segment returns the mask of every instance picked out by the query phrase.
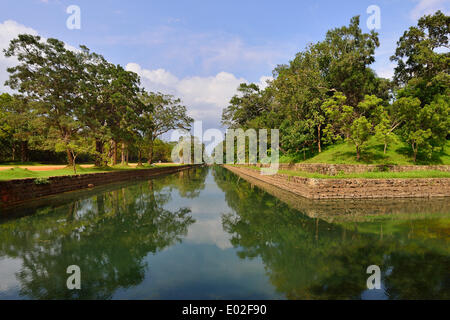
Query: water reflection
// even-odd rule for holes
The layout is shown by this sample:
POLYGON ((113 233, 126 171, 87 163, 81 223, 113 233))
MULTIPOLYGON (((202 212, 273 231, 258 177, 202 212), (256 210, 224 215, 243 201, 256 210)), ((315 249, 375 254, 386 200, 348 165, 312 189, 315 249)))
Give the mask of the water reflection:
MULTIPOLYGON (((206 170, 194 169, 156 179, 129 185, 93 195, 83 193, 84 198, 60 205, 46 206, 38 203, 36 208, 27 208, 28 212, 34 210, 34 214, 17 220, 10 220, 0 224, 0 257, 8 257, 9 262, 21 260, 21 268, 15 274, 20 284, 19 296, 35 299, 70 299, 74 298, 91 299, 108 299, 119 287, 125 288, 137 285, 143 280, 148 267, 143 258, 150 253, 156 253, 180 241, 187 233, 188 227, 195 222, 191 215, 191 210, 186 207, 168 210, 163 207, 171 200, 173 188, 188 197, 195 197, 196 193, 204 187, 204 180, 207 174, 206 170), (82 273, 82 289, 71 291, 66 288, 67 275, 65 271, 67 267, 73 264, 80 266, 82 273)), ((81 195, 76 193, 69 195, 76 199, 81 195)), ((4 259, 3 266, 7 264, 4 259)))
POLYGON ((450 299, 450 261, 449 240, 450 222, 448 201, 437 200, 436 207, 443 211, 431 213, 433 201, 429 201, 428 211, 420 212, 406 212, 408 207, 398 206, 394 203, 378 201, 378 209, 374 211, 375 204, 366 201, 358 203, 334 202, 330 208, 353 208, 346 214, 337 214, 336 209, 325 211, 331 203, 312 203, 297 197, 297 204, 290 198, 285 198, 286 202, 292 201, 290 206, 254 185, 221 168, 216 168, 215 173, 216 182, 225 193, 227 202, 234 211, 223 216, 223 225, 226 231, 232 234, 232 245, 238 249, 238 256, 243 259, 262 258, 272 284, 289 299, 356 299, 368 297, 366 282, 367 277, 366 270, 367 266, 375 264, 380 266, 383 273, 382 278, 384 290, 376 290, 377 298, 400 299, 450 299), (378 211, 391 213, 382 215, 378 211))
POLYGON ((0 230, 0 298, 57 299, 276 299, 362 299, 378 298, 395 299, 450 298, 449 260, 450 208, 447 200, 345 201, 309 201, 255 181, 246 181, 221 167, 195 169, 148 180, 108 185, 89 190, 62 194, 37 201, 1 213, 0 230), (366 291, 366 267, 374 263, 382 268, 383 290, 366 291), (82 291, 71 291, 66 288, 66 267, 73 264, 79 265, 82 272, 82 291))

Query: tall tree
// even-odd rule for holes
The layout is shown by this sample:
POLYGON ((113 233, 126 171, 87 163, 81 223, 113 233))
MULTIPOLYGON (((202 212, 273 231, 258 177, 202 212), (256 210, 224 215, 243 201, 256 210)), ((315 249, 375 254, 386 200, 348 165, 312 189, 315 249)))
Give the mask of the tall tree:
POLYGON ((106 164, 104 149, 105 143, 112 139, 113 157, 113 164, 116 164, 117 156, 117 147, 118 143, 127 144, 131 143, 133 136, 132 131, 141 108, 141 103, 138 97, 140 80, 137 74, 127 71, 119 65, 115 65, 107 62, 103 56, 92 52, 85 46, 81 46, 81 52, 79 55, 83 65, 83 80, 81 87, 83 94, 83 107, 79 117, 89 128, 96 145, 96 158, 95 162, 96 166, 102 166, 106 164))
POLYGON ((245 83, 241 83, 237 89, 238 93, 232 97, 227 108, 224 109, 222 115, 222 123, 230 128, 244 128, 248 126, 248 122, 260 116, 265 112, 270 111, 270 106, 269 101, 270 97, 254 83, 249 84, 245 83))
POLYGON ((147 122, 149 126, 144 128, 146 137, 148 144, 148 159, 147 157, 148 164, 151 164, 153 160, 153 145, 156 138, 174 129, 182 129, 189 130, 193 120, 193 119, 187 115, 187 111, 185 106, 181 105, 181 101, 172 96, 159 93, 150 93, 141 95, 141 100, 144 105, 153 105, 153 110, 152 115, 148 114, 147 122))
POLYGON ((0 159, 5 160, 10 158, 13 161, 15 161, 15 145, 13 136, 14 130, 9 121, 9 113, 8 109, 10 105, 12 98, 10 94, 4 93, 0 95, 0 159))
POLYGON ((297 146, 294 140, 288 143, 297 150, 301 144, 304 144, 303 139, 309 136, 311 125, 315 128, 315 140, 319 153, 322 149, 322 131, 326 120, 325 115, 321 107, 331 90, 329 87, 320 64, 321 54, 321 49, 320 45, 311 45, 303 52, 299 52, 293 61, 287 66, 277 69, 278 78, 273 83, 276 89, 275 96, 282 106, 283 112, 287 117, 290 122, 307 124, 309 126, 295 126, 297 133, 290 129, 288 136, 295 137, 297 134, 303 137, 302 142, 298 141, 297 146), (304 121, 308 118, 308 122, 304 121))
POLYGON ((353 142, 356 148, 356 158, 359 162, 360 158, 361 152, 366 145, 369 139, 371 133, 372 127, 371 123, 367 120, 365 116, 361 116, 353 121, 350 130, 350 135, 349 139, 353 142))
MULTIPOLYGON (((411 80, 415 78, 420 78, 428 82, 439 74, 449 74, 450 66, 449 38, 450 30, 450 17, 438 10, 434 15, 426 15, 419 19, 417 26, 410 27, 399 39, 395 53, 390 59, 398 63, 395 69, 395 79, 397 83, 405 85, 411 80)), ((429 103, 431 99, 425 100, 423 96, 418 98, 424 103, 429 103)))
POLYGON ((450 100, 448 96, 439 96, 435 101, 422 107, 419 99, 411 97, 402 97, 395 102, 398 112, 404 123, 401 129, 401 133, 406 142, 410 144, 412 149, 414 163, 420 150, 426 158, 431 158, 433 151, 441 150, 446 141, 447 137, 450 133, 450 100))
MULTIPOLYGON (((81 104, 80 81, 81 77, 80 62, 75 52, 67 49, 64 43, 56 39, 50 38, 43 42, 39 36, 21 34, 10 42, 9 47, 4 50, 6 57, 15 56, 19 62, 17 66, 9 68, 10 77, 6 84, 38 102, 36 112, 45 120, 47 125, 56 129, 57 133, 55 144, 61 142, 68 145, 73 137, 80 129, 81 123, 74 115, 81 104)), ((69 165, 73 160, 70 149, 66 149, 69 165)))
POLYGON ((427 158, 432 157, 432 152, 442 150, 449 134, 449 106, 450 86, 450 56, 448 39, 450 32, 450 17, 439 11, 432 15, 426 15, 419 19, 417 26, 410 27, 402 36, 397 43, 397 50, 390 60, 398 62, 395 71, 395 80, 400 87, 396 95, 397 100, 393 105, 404 122, 400 131, 403 138, 411 145, 415 162, 419 151, 427 158))
POLYGON ((349 26, 345 26, 328 31, 325 40, 317 45, 321 54, 320 63, 320 68, 328 82, 330 88, 343 93, 347 98, 347 104, 355 107, 358 103, 364 99, 364 95, 375 93, 378 89, 380 82, 373 70, 369 67, 375 60, 375 50, 379 45, 378 33, 373 30, 369 33, 363 33, 359 26, 360 22, 360 17, 356 16, 351 19, 349 26))

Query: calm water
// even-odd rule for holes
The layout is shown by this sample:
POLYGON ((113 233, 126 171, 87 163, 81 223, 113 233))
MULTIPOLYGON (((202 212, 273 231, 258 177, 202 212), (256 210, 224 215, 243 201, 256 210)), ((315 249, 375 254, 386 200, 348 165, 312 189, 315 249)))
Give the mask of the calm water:
POLYGON ((199 168, 146 181, 138 181, 99 187, 93 190, 68 193, 31 203, 13 212, 3 212, 0 216, 14 213, 14 217, 0 220, 0 299, 251 299, 395 299, 450 298, 450 207, 448 199, 428 200, 365 201, 353 202, 346 201, 317 202, 305 200, 266 186, 256 186, 221 168, 199 168), (367 290, 368 265, 379 265, 382 273, 382 290, 367 290), (66 267, 77 264, 81 269, 81 290, 68 291, 66 267))

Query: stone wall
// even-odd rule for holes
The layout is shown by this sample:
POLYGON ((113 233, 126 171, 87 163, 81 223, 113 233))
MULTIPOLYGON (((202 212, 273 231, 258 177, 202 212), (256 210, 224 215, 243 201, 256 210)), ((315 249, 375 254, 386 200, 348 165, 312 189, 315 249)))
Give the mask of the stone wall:
POLYGON ((350 199, 393 198, 428 197, 446 197, 450 196, 450 179, 442 178, 406 179, 316 179, 285 175, 286 174, 265 175, 261 175, 259 171, 254 169, 224 165, 229 170, 239 175, 248 176, 268 183, 280 188, 309 199, 350 199))
POLYGON ((274 196, 291 207, 305 214, 311 218, 319 218, 328 222, 349 221, 366 221, 376 215, 387 215, 398 218, 407 217, 407 218, 433 214, 450 214, 450 203, 449 199, 445 197, 425 198, 404 198, 378 199, 326 199, 318 200, 301 197, 287 190, 275 186, 271 184, 247 175, 239 175, 245 180, 251 184, 274 196))
MULTIPOLYGON (((341 172, 346 174, 349 173, 357 173, 381 171, 397 172, 418 171, 437 170, 439 171, 450 172, 450 165, 356 165, 334 164, 312 164, 307 163, 287 164, 283 164, 279 163, 279 169, 284 170, 305 171, 303 172, 317 173, 329 175, 335 175, 341 172)), ((257 164, 258 167, 267 167, 270 165, 264 164, 257 164)))
POLYGON ((87 188, 99 185, 128 180, 146 178, 154 176, 176 172, 194 167, 196 165, 181 165, 183 166, 164 167, 148 169, 142 169, 97 173, 77 175, 52 177, 48 178, 48 183, 41 184, 37 184, 35 178, 20 179, 4 181, 0 181, 0 213, 2 208, 20 203, 29 200, 55 194, 87 188))

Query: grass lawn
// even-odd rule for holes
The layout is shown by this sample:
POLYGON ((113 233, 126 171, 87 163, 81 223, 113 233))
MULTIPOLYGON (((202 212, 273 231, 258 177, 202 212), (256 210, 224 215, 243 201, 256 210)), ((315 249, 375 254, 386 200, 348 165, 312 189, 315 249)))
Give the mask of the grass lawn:
MULTIPOLYGON (((366 149, 361 154, 361 160, 357 162, 355 146, 349 143, 344 143, 327 147, 322 153, 318 154, 311 158, 304 160, 302 155, 294 156, 285 155, 280 157, 280 163, 318 163, 341 164, 385 164, 408 165, 414 165, 411 153, 411 147, 396 137, 396 141, 388 145, 386 154, 383 153, 384 145, 379 143, 376 139, 372 138, 369 142, 366 149)), ((417 164, 422 164, 426 165, 433 164, 443 164, 450 165, 450 141, 447 141, 443 151, 439 154, 435 153, 433 158, 429 160, 420 159, 418 155, 417 164)))
POLYGON ((60 164, 47 164, 36 162, 2 162, 1 164, 0 162, 0 167, 5 166, 47 166, 62 165, 60 164))
MULTIPOLYGON (((338 174, 334 176, 316 173, 312 173, 300 171, 288 170, 278 170, 278 174, 285 174, 291 176, 296 176, 308 178, 327 179, 345 179, 352 178, 375 179, 405 178, 450 178, 450 172, 445 172, 436 170, 420 171, 398 172, 363 172, 365 173, 338 174)), ((260 170, 260 168, 255 166, 244 166, 255 170, 260 170)), ((238 167, 240 165, 234 165, 238 167)))
MULTIPOLYGON (((27 178, 46 178, 54 176, 74 175, 73 169, 67 167, 62 169, 43 171, 32 171, 25 169, 16 167, 9 169, 0 171, 0 180, 7 180, 27 178)), ((166 164, 150 165, 145 164, 141 167, 135 167, 119 165, 113 167, 101 168, 89 167, 91 168, 83 168, 77 165, 77 174, 86 174, 95 173, 116 171, 131 170, 137 170, 153 168, 159 167, 176 166, 180 164, 166 164)))

